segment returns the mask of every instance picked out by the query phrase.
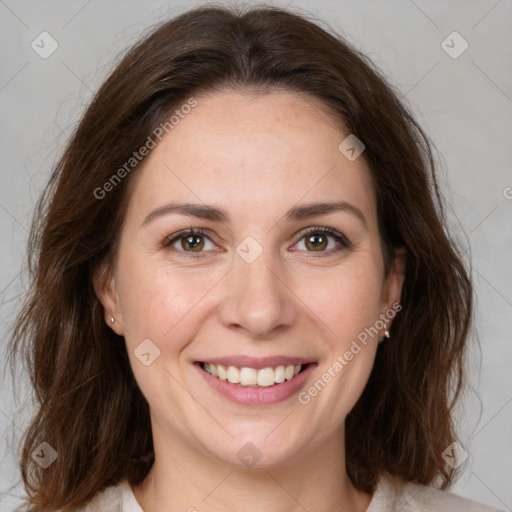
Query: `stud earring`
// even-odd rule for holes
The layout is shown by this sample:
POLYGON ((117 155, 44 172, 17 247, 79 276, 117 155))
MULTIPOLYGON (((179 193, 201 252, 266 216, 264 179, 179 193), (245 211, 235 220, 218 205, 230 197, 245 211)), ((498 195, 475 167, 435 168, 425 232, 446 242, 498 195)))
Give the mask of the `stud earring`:
POLYGON ((390 338, 390 334, 388 328, 387 329, 387 324, 384 324, 384 335, 383 337, 379 339, 379 344, 383 343, 385 340, 390 338))
POLYGON ((111 323, 114 324, 115 319, 113 318, 115 317, 111 316, 111 323))

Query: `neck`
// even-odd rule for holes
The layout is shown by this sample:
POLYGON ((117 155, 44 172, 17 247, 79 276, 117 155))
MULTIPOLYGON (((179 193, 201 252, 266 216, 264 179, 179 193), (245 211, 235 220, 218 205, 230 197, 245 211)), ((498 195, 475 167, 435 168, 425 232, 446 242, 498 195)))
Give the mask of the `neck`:
POLYGON ((353 512, 365 512, 371 500, 371 495, 359 491, 353 487, 345 467, 344 432, 339 433, 308 451, 304 450, 278 465, 260 469, 240 467, 228 464, 209 454, 197 451, 175 437, 154 435, 155 463, 143 483, 133 489, 134 494, 144 512, 179 511, 199 512, 205 509, 214 512, 229 510, 240 512, 258 511, 273 512, 295 512, 307 510, 318 512, 336 511, 353 512))

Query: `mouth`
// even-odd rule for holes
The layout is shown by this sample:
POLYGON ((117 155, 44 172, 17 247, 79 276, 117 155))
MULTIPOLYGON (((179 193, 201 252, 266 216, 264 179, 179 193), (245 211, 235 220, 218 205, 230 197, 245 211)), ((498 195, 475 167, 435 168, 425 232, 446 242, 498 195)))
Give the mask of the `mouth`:
POLYGON ((309 363, 303 364, 278 365, 274 367, 270 367, 261 368, 229 366, 221 364, 200 362, 199 365, 204 372, 208 373, 213 377, 240 387, 259 388, 266 388, 275 386, 294 379, 307 368, 309 363))
POLYGON ((314 369, 319 363, 298 358, 281 357, 253 358, 242 356, 228 357, 203 361, 196 361, 194 365, 202 378, 216 393, 238 405, 247 406, 267 406, 277 404, 291 398, 305 386, 314 369))

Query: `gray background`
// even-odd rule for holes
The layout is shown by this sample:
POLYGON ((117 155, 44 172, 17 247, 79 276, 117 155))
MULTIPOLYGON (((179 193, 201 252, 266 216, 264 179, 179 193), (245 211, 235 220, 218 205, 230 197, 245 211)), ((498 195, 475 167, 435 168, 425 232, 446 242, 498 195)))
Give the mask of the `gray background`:
MULTIPOLYGON (((512 228, 512 186, 510 133, 512 112, 512 47, 510 37, 512 26, 512 5, 510 0, 447 1, 404 0, 368 1, 337 1, 319 0, 269 3, 302 8, 323 19, 369 55, 397 87, 439 149, 443 184, 449 205, 452 230, 470 245, 477 299, 476 332, 471 345, 471 386, 458 412, 461 442, 469 449, 466 471, 454 487, 453 492, 505 510, 512 510, 511 462, 512 426, 511 326, 512 308, 512 228), (469 48, 455 60, 444 51, 440 43, 455 30, 469 43, 469 48)), ((4 348, 7 331, 28 279, 19 271, 25 258, 25 245, 32 209, 51 168, 85 105, 111 68, 118 53, 134 42, 142 30, 200 2, 66 0, 44 1, 0 0, 0 35, 2 43, 2 64, 0 68, 1 163, 0 172, 0 333, 4 348), (47 30, 60 46, 48 59, 42 59, 31 47, 31 43, 42 32, 47 30)), ((14 443, 19 438, 30 411, 23 407, 22 398, 28 387, 21 375, 16 383, 23 388, 14 396, 9 378, 4 375, 0 403, 0 512, 12 510, 20 493, 19 476, 14 460, 14 443)), ((456 39, 452 45, 455 50, 462 48, 456 39)))

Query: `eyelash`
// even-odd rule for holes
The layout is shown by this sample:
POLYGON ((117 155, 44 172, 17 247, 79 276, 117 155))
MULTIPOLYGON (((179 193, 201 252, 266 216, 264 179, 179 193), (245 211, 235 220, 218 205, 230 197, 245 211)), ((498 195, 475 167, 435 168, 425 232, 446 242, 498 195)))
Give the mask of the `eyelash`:
MULTIPOLYGON (((326 255, 331 255, 352 247, 352 243, 343 235, 327 227, 316 226, 308 228, 300 233, 296 243, 309 236, 315 234, 329 235, 337 241, 339 245, 337 248, 326 251, 318 251, 321 254, 326 255)), ((182 238, 199 235, 211 240, 202 228, 195 229, 190 227, 188 230, 182 231, 167 237, 161 243, 162 248, 169 248, 173 243, 182 238)), ((200 258, 204 257, 204 251, 197 253, 186 251, 177 250, 178 253, 185 254, 187 258, 200 258)), ((321 255, 319 256, 309 256, 309 258, 324 257, 321 255)), ((306 252, 313 253, 317 251, 306 251, 306 252)))

